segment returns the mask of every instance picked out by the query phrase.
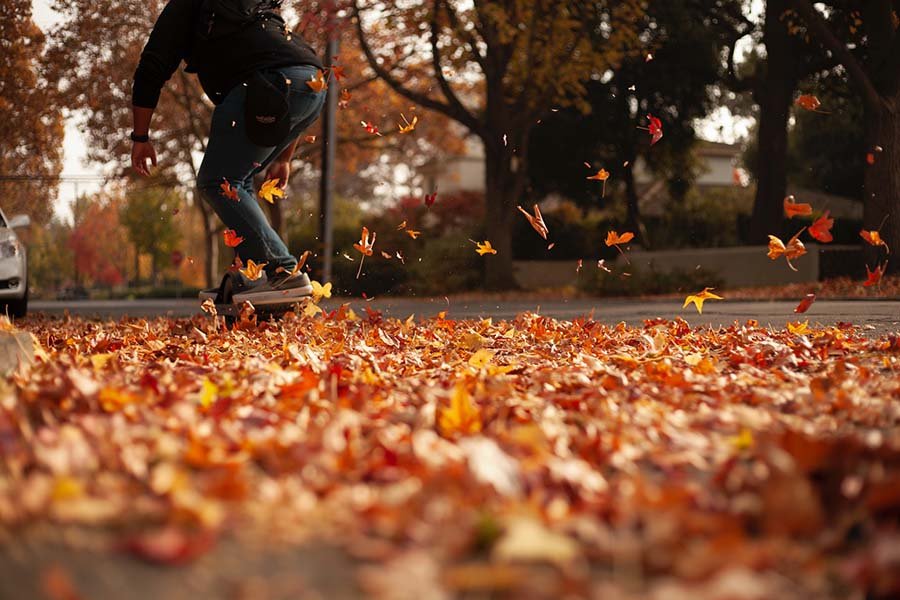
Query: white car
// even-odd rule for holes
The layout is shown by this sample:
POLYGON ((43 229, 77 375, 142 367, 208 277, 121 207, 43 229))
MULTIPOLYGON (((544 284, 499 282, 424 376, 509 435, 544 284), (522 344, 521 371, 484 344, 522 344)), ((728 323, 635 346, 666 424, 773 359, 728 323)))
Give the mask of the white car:
POLYGON ((29 226, 31 221, 27 215, 17 215, 8 220, 0 209, 0 309, 5 308, 2 312, 7 313, 10 317, 21 318, 27 314, 28 294, 27 263, 26 250, 24 245, 13 230, 29 226))

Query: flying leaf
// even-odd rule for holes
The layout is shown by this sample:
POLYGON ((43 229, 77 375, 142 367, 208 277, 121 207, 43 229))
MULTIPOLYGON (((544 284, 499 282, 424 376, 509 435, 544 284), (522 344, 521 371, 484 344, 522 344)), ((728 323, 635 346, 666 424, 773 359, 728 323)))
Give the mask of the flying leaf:
POLYGON ((546 240, 549 231, 543 219, 538 204, 533 205, 534 217, 526 211, 520 206, 517 206, 518 210, 524 215, 532 227, 542 238, 546 240))
POLYGON ((332 65, 330 72, 338 82, 342 81, 346 76, 345 67, 337 65, 332 65))
POLYGON ((265 200, 271 204, 274 204, 274 197, 284 198, 284 190, 279 187, 279 179, 271 179, 264 182, 261 187, 258 194, 260 198, 265 200))
POLYGON ((223 231, 224 242, 227 247, 234 248, 241 244, 244 240, 244 238, 237 235, 236 231, 229 229, 223 231))
POLYGON ((651 134, 651 140, 650 145, 652 146, 662 139, 663 133, 662 123, 660 119, 650 114, 647 115, 648 123, 648 127, 645 129, 651 134))
POLYGON ((239 201, 239 197, 237 188, 231 185, 227 180, 223 178, 223 183, 219 185, 223 195, 227 198, 237 201, 239 201))
POLYGON ((860 235, 866 242, 873 246, 884 246, 887 252, 890 253, 890 249, 884 240, 880 235, 880 232, 876 230, 861 230, 860 235))
POLYGON ((441 409, 438 416, 438 426, 440 433, 446 437, 450 437, 460 434, 472 434, 480 432, 482 426, 480 414, 473 402, 464 382, 457 382, 451 394, 449 406, 441 409))
POLYGON ((606 182, 610 177, 610 173, 604 169, 601 168, 597 173, 587 178, 588 180, 592 180, 601 181, 603 184, 602 193, 602 197, 605 197, 605 192, 606 182))
POLYGON ((406 229, 405 232, 408 235, 413 239, 417 239, 421 235, 421 231, 414 230, 410 229, 406 229))
POLYGON ((365 256, 372 256, 373 252, 373 248, 377 234, 373 232, 370 238, 370 233, 366 226, 362 228, 361 238, 359 242, 354 244, 353 247, 365 256))
POLYGON ((316 142, 317 138, 317 136, 313 135, 309 135, 305 136, 304 141, 311 144, 316 142))
POLYGON ((620 235, 614 230, 609 231, 605 241, 607 247, 617 246, 620 244, 626 244, 634 239, 634 233, 630 232, 625 232, 620 235))
POLYGON ((884 265, 876 265, 875 271, 871 271, 866 264, 867 280, 863 284, 864 287, 869 287, 879 285, 886 269, 887 263, 882 264, 884 265))
POLYGON ((827 211, 821 216, 815 220, 808 230, 811 236, 818 241, 822 243, 828 243, 833 241, 831 230, 834 224, 834 219, 829 218, 829 211, 827 211))
POLYGON ((410 133, 415 130, 415 129, 419 119, 416 115, 410 123, 402 112, 401 117, 403 120, 403 124, 398 124, 400 134, 405 134, 410 133))
POLYGON ((800 302, 794 310, 794 313, 799 313, 797 314, 805 313, 816 300, 816 295, 813 293, 809 293, 800 302))
POLYGON ((437 190, 431 194, 425 194, 424 200, 426 207, 431 208, 434 204, 437 198, 437 190))
POLYGON ((324 285, 317 281, 311 279, 310 283, 312 288, 312 297, 314 302, 318 302, 323 298, 331 298, 332 292, 332 284, 330 281, 324 285))
POLYGON ((238 270, 251 281, 254 281, 260 279, 263 273, 263 269, 268 263, 258 264, 248 258, 246 267, 238 270))
POLYGON ((707 287, 702 291, 695 295, 690 295, 686 297, 683 305, 683 309, 693 302, 699 314, 702 314, 703 303, 707 300, 724 300, 724 298, 710 292, 715 288, 707 287))
POLYGON ((795 102, 797 105, 806 110, 823 114, 830 114, 824 111, 820 111, 821 103, 815 95, 804 94, 798 97, 795 102))
POLYGON ((784 256, 788 265, 793 271, 797 270, 790 261, 807 253, 805 246, 799 238, 799 235, 804 231, 805 227, 792 237, 786 244, 776 236, 769 235, 768 253, 767 255, 771 260, 776 260, 780 257, 784 256))
POLYGON ((369 122, 361 121, 361 125, 365 128, 367 132, 373 135, 381 137, 383 135, 379 132, 379 128, 375 125, 369 122))
POLYGON ((784 199, 783 204, 785 214, 788 218, 792 218, 795 216, 808 216, 812 214, 812 208, 810 204, 806 203, 796 203, 794 195, 790 195, 784 199))
POLYGON ((483 256, 486 254, 497 254, 497 252, 491 245, 490 241, 486 240, 481 243, 476 242, 476 251, 479 255, 483 256))
POLYGON ((339 101, 338 104, 339 109, 346 109, 349 105, 352 98, 350 91, 345 88, 341 90, 339 101))
POLYGON ((324 91, 328 85, 323 72, 320 68, 316 73, 310 80, 306 82, 309 88, 318 93, 324 91))

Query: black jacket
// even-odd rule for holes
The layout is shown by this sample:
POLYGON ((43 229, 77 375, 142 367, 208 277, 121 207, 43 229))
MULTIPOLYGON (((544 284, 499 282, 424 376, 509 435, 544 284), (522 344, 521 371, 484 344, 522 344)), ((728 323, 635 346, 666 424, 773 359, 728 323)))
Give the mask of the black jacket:
POLYGON ((133 105, 155 109, 163 86, 183 61, 187 63, 186 72, 197 73, 203 89, 213 103, 220 104, 233 87, 243 82, 254 72, 262 69, 296 65, 312 65, 322 69, 322 64, 311 47, 301 38, 288 32, 281 17, 275 13, 267 13, 263 19, 226 38, 207 40, 200 30, 204 26, 201 11, 202 0, 170 0, 160 15, 143 50, 134 78, 133 89, 133 105))

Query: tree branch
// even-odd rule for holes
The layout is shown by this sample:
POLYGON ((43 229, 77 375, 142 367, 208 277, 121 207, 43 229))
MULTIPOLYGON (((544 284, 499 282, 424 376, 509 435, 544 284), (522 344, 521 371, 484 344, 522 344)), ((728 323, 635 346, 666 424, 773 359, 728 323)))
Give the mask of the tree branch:
POLYGON ((834 54, 837 59, 847 70, 851 79, 855 83, 868 106, 873 109, 881 105, 881 98, 872 81, 860 63, 842 41, 832 32, 824 18, 813 6, 808 0, 791 0, 791 4, 823 46, 834 54))
POLYGON ((369 65, 378 77, 387 83, 395 92, 424 107, 441 113, 459 122, 474 132, 479 133, 483 130, 481 123, 472 117, 468 111, 460 112, 451 105, 434 99, 423 93, 406 87, 386 68, 379 64, 377 58, 371 48, 366 37, 357 0, 353 0, 353 8, 357 34, 361 47, 369 65))
POLYGON ((477 64, 481 67, 482 71, 486 73, 486 60, 478 48, 478 41, 472 33, 464 28, 461 24, 454 8, 444 1, 445 8, 448 16, 448 20, 451 28, 459 34, 469 46, 472 56, 477 64))
POLYGON ((432 64, 440 89, 453 110, 466 115, 468 119, 473 122, 477 122, 477 118, 464 106, 444 75, 442 65, 442 58, 438 43, 438 39, 440 31, 440 26, 438 20, 438 15, 442 4, 446 6, 445 0, 434 0, 434 10, 431 21, 431 28, 430 32, 432 55, 432 64))

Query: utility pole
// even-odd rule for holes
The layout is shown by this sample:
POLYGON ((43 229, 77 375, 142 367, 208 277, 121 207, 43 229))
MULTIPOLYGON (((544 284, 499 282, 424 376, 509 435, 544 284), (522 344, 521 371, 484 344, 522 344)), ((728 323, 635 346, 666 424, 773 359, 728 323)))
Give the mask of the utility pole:
MULTIPOLYGON (((333 75, 328 78, 328 88, 323 117, 322 158, 320 189, 319 237, 321 250, 322 266, 321 278, 323 283, 331 280, 334 251, 333 220, 334 178, 337 140, 336 129, 337 98, 338 92, 336 79, 333 75)), ((329 68, 333 65, 339 51, 338 34, 333 10, 326 26, 328 39, 324 64, 329 68)))

